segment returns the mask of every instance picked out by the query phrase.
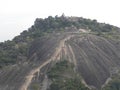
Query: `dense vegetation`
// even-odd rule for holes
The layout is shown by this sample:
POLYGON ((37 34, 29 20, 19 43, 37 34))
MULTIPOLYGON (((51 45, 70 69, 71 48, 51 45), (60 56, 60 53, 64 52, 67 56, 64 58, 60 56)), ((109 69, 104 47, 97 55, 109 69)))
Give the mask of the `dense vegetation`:
POLYGON ((75 71, 73 69, 73 65, 67 61, 65 60, 63 61, 61 61, 56 64, 48 73, 49 80, 50 78, 52 80, 52 84, 51 84, 49 89, 47 90, 90 90, 88 88, 84 86, 85 85, 81 83, 81 79, 79 75, 76 75, 75 71))
POLYGON ((59 17, 57 16, 54 17, 50 16, 49 17, 44 19, 40 18, 37 18, 32 26, 27 30, 23 31, 20 35, 15 37, 12 41, 6 41, 2 43, 0 43, 0 67, 2 67, 8 65, 15 64, 16 62, 20 62, 26 60, 24 59, 28 58, 29 51, 29 47, 32 41, 36 40, 35 39, 45 35, 48 33, 56 32, 60 31, 64 32, 65 31, 73 30, 72 31, 82 28, 84 28, 88 30, 90 29, 92 31, 101 33, 102 32, 110 32, 110 31, 118 29, 117 27, 107 24, 103 23, 99 23, 95 20, 85 19, 81 17, 67 17, 63 15, 59 17))
POLYGON ((116 78, 118 79, 114 79, 107 84, 109 85, 107 85, 102 89, 105 90, 120 90, 120 78, 116 78))

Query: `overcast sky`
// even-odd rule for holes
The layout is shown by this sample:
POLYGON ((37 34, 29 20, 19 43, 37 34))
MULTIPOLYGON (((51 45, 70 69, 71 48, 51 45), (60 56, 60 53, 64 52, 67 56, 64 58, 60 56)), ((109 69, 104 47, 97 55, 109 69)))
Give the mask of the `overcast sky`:
POLYGON ((120 6, 120 0, 0 0, 0 42, 6 40, 10 40, 24 30, 26 30, 33 25, 35 19, 38 18, 44 18, 50 15, 55 16, 55 15, 59 15, 59 16, 63 13, 67 16, 76 16, 88 18, 92 19, 96 19, 101 22, 104 22, 115 25, 120 27, 120 6))

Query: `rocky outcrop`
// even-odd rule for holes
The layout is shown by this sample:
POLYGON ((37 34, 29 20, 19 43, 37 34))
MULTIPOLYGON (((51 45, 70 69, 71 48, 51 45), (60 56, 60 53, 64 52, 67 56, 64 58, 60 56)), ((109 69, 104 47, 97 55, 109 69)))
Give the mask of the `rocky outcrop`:
POLYGON ((36 87, 40 90, 44 90, 48 87, 51 82, 47 77, 46 73, 54 64, 60 60, 65 59, 74 64, 74 71, 81 75, 81 76, 84 81, 84 85, 86 83, 89 88, 94 87, 98 89, 100 89, 102 86, 111 75, 115 70, 119 70, 120 60, 120 47, 113 42, 115 41, 110 41, 102 37, 97 36, 89 34, 81 34, 78 32, 73 32, 69 33, 57 33, 49 34, 34 41, 29 49, 29 57, 25 62, 17 64, 16 65, 7 67, 0 71, 0 90, 32 90, 36 87))

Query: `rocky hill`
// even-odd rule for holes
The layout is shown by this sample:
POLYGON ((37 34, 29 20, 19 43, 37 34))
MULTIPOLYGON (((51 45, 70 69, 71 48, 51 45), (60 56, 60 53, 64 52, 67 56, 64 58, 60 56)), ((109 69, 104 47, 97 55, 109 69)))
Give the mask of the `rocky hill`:
POLYGON ((20 35, 15 37, 12 41, 8 41, 0 43, 0 90, 119 90, 120 88, 120 34, 120 30, 118 27, 103 23, 99 23, 95 20, 85 19, 81 17, 66 17, 63 15, 59 17, 57 16, 54 17, 50 16, 48 18, 42 19, 40 18, 36 19, 35 24, 27 30, 23 31, 20 35))

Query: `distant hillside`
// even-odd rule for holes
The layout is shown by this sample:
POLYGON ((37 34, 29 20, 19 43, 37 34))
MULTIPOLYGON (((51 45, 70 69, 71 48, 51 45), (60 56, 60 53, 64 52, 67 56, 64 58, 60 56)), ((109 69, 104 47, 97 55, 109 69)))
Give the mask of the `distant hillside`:
POLYGON ((87 19, 80 17, 67 17, 63 15, 59 17, 57 16, 54 17, 50 16, 44 19, 41 18, 37 18, 32 26, 27 30, 23 31, 20 35, 15 37, 13 40, 9 41, 1 42, 0 45, 0 90, 119 90, 120 82, 119 78, 120 72, 120 28, 112 25, 97 22, 97 20, 93 20, 87 19))
POLYGON ((31 42, 35 40, 35 39, 45 35, 49 33, 57 32, 61 32, 72 31, 70 30, 74 31, 77 30, 81 28, 85 29, 90 30, 93 32, 98 32, 98 34, 104 32, 109 32, 114 31, 119 29, 120 28, 107 24, 103 23, 99 23, 95 20, 86 19, 81 17, 67 17, 63 15, 59 17, 57 16, 54 17, 50 16, 49 17, 44 19, 41 18, 37 18, 32 26, 27 30, 23 31, 20 35, 15 37, 12 41, 6 41, 2 43, 0 43, 0 67, 5 66, 3 65, 15 64, 17 62, 24 60, 24 58, 27 58, 28 53, 28 49, 30 45, 31 42))

